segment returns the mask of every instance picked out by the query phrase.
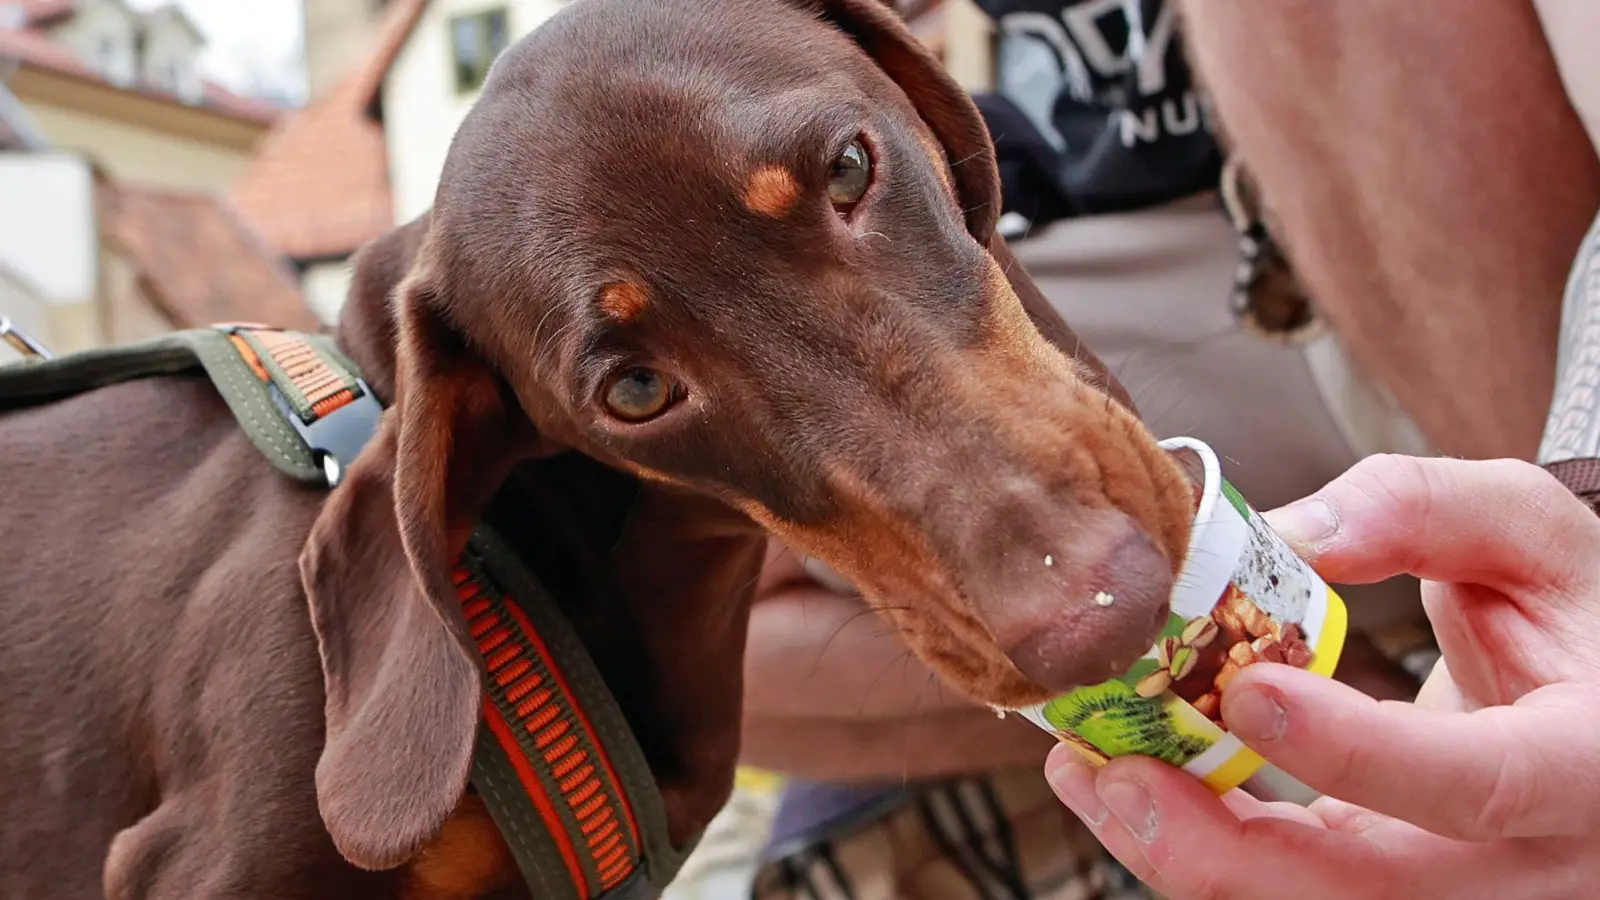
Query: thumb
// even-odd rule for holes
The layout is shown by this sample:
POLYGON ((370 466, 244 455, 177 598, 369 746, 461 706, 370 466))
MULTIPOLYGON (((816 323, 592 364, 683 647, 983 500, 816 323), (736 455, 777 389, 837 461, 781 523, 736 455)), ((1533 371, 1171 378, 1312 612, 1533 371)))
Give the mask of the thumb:
POLYGON ((1598 576, 1590 563, 1600 546, 1600 519, 1545 470, 1517 460, 1471 461, 1380 455, 1366 458, 1310 498, 1263 515, 1329 582, 1371 583, 1404 573, 1435 581, 1477 584, 1507 593, 1553 595, 1571 600, 1592 594, 1598 576))
POLYGON ((1324 794, 1405 821, 1443 836, 1467 840, 1590 834, 1600 830, 1600 782, 1593 771, 1593 760, 1600 757, 1600 730, 1590 725, 1600 707, 1585 687, 1563 685, 1541 688, 1510 706, 1498 706, 1467 713, 1425 708, 1405 703, 1373 700, 1332 680, 1286 666, 1259 663, 1241 672, 1223 695, 1223 714, 1231 732, 1278 766, 1324 794))

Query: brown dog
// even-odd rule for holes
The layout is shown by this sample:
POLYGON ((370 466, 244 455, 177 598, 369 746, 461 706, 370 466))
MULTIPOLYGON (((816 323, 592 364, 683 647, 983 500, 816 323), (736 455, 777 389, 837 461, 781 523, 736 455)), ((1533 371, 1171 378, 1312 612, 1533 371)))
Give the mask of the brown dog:
POLYGON ((767 530, 827 562, 876 599, 917 650, 954 684, 983 701, 1017 703, 1112 674, 1147 648, 1161 620, 1190 517, 1182 477, 1084 355, 994 235, 998 184, 987 132, 966 97, 878 0, 581 0, 504 55, 452 148, 433 213, 364 251, 340 342, 391 406, 378 435, 330 495, 288 483, 261 458, 207 382, 173 377, 128 382, 0 419, 6 506, 0 521, 0 897, 473 897, 523 889, 465 782, 479 716, 480 676, 446 572, 475 520, 492 519, 558 594, 635 729, 663 791, 675 839, 695 833, 726 797, 736 755, 746 609, 767 530))

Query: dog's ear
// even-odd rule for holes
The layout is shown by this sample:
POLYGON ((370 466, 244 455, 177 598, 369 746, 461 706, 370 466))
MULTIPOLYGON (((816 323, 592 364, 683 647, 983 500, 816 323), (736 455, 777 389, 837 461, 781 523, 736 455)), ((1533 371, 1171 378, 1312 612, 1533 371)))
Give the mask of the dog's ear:
POLYGON ((320 812, 340 852, 355 865, 371 869, 389 869, 410 859, 448 818, 466 787, 478 727, 482 692, 479 662, 451 580, 452 565, 489 499, 533 441, 532 427, 502 380, 451 324, 441 281, 425 246, 394 296, 398 344, 395 398, 374 441, 350 467, 344 481, 328 496, 299 561, 321 654, 326 693, 326 741, 315 775, 320 812))
POLYGON ((820 11, 824 18, 851 37, 904 92, 941 145, 952 170, 959 201, 970 233, 981 243, 987 243, 1001 214, 1001 186, 993 144, 982 116, 971 99, 939 61, 911 32, 887 0, 805 0, 804 5, 820 11))

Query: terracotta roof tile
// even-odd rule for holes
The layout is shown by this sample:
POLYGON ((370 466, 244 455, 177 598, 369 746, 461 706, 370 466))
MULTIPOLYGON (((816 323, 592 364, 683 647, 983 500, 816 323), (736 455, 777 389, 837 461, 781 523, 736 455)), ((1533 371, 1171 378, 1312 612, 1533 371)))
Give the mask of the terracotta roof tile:
MULTIPOLYGON (((145 83, 127 86, 116 85, 82 62, 72 50, 55 40, 45 32, 31 28, 20 29, 0 27, 0 59, 11 59, 27 65, 174 104, 188 105, 170 92, 145 83)), ((213 82, 206 81, 200 108, 233 118, 264 124, 273 124, 282 118, 285 110, 272 104, 240 96, 213 82)))
POLYGON ((360 67, 306 108, 284 119, 263 142, 251 167, 234 187, 233 200, 245 217, 273 246, 290 257, 302 260, 346 255, 394 225, 387 155, 382 126, 369 113, 386 72, 426 7, 426 0, 394 0, 381 25, 371 54, 360 67))
POLYGON ((103 184, 102 215, 107 242, 127 255, 139 269, 141 282, 176 328, 190 328, 228 321, 252 321, 309 331, 321 331, 322 325, 305 301, 292 274, 222 199, 208 194, 103 184))

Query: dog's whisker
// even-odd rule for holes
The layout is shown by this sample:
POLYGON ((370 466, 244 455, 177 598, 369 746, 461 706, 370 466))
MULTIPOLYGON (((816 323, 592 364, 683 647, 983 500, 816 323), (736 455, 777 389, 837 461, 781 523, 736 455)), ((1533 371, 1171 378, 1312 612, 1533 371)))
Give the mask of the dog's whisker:
POLYGON ((883 677, 893 668, 895 664, 899 663, 901 658, 898 656, 890 661, 869 684, 863 693, 861 703, 856 712, 859 717, 864 713, 867 703, 870 699, 871 694, 883 677))
MULTIPOLYGON (((814 676, 835 640, 852 624, 861 617, 875 614, 878 610, 871 607, 866 607, 853 614, 841 623, 818 651, 812 670, 807 677, 814 676)), ((911 609, 909 607, 885 607, 881 609, 902 611, 911 609)), ((877 637, 885 636, 889 634, 904 634, 898 628, 877 637)))

